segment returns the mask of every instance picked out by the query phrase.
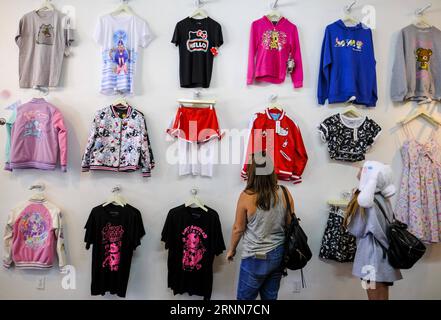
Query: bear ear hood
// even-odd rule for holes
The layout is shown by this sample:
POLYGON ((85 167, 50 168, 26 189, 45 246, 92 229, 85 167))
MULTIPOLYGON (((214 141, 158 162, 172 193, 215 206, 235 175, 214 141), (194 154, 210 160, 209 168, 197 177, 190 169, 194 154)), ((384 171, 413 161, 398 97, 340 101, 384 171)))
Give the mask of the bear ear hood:
POLYGON ((396 193, 396 189, 393 184, 392 171, 390 166, 376 161, 366 161, 363 166, 362 172, 361 174, 359 187, 360 193, 358 197, 358 202, 361 207, 368 208, 373 206, 375 193, 380 192, 384 197, 388 198, 392 196, 396 193))

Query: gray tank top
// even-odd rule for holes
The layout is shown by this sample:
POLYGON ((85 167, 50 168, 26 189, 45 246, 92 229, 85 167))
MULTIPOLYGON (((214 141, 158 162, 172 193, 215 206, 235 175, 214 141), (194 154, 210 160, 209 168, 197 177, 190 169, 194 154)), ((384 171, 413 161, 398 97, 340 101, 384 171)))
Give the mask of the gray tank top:
POLYGON ((266 254, 279 246, 284 244, 285 238, 286 212, 283 199, 283 191, 280 186, 277 193, 278 195, 277 205, 273 206, 274 200, 273 198, 271 209, 267 211, 257 208, 256 212, 249 220, 243 236, 243 241, 242 258, 247 258, 255 255, 256 254, 266 254))

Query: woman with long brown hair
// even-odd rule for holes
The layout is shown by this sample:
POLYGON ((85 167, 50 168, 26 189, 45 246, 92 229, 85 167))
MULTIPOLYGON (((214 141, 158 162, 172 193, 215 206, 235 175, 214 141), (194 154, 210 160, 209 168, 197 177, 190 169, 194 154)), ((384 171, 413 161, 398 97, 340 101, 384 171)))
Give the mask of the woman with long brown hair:
MULTIPOLYGON (((243 236, 242 258, 237 292, 237 300, 255 300, 259 293, 262 300, 276 300, 283 271, 281 265, 284 253, 285 233, 285 226, 290 223, 291 215, 287 215, 287 207, 282 188, 278 184, 272 161, 262 153, 252 155, 252 162, 247 173, 247 185, 245 189, 240 195, 237 206, 235 220, 232 231, 230 248, 227 253, 227 260, 231 262, 236 254, 237 246, 243 236)), ((291 208, 294 208, 293 198, 287 189, 291 208)))

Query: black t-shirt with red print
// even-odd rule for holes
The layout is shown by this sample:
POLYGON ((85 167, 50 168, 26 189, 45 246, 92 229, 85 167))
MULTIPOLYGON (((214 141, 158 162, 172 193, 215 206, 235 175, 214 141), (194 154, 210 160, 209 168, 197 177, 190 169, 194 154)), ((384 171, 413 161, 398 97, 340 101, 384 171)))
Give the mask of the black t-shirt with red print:
POLYGON ((91 295, 104 295, 107 291, 112 294, 116 294, 121 297, 125 297, 128 283, 133 252, 141 243, 140 240, 145 234, 141 213, 135 208, 127 204, 124 207, 112 204, 110 204, 104 207, 101 205, 94 208, 91 212, 85 227, 86 231, 85 237, 86 249, 93 245, 92 260, 92 272, 91 295))
POLYGON ((179 46, 180 66, 180 79, 181 87, 186 88, 196 88, 200 87, 207 88, 210 86, 214 58, 217 54, 217 48, 223 44, 222 30, 220 24, 209 17, 202 19, 196 19, 188 17, 178 22, 176 26, 173 37, 171 42, 179 46))
POLYGON ((225 245, 218 213, 212 209, 208 207, 208 213, 200 208, 193 208, 182 205, 169 211, 162 233, 162 240, 165 244, 165 248, 169 250, 168 261, 168 287, 172 289, 175 295, 185 293, 202 296, 206 299, 211 299, 213 277, 213 263, 215 255, 220 255, 225 249, 225 245))

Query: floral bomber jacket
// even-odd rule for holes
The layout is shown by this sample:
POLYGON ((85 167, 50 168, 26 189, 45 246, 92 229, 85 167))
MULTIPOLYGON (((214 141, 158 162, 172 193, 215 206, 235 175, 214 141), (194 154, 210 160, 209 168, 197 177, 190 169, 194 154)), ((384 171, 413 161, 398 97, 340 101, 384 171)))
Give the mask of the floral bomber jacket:
POLYGON ((90 132, 88 141, 82 161, 82 171, 86 172, 90 170, 101 170, 125 172, 135 171, 141 169, 143 177, 150 177, 153 168, 155 164, 145 119, 143 114, 130 106, 126 107, 110 106, 97 111, 94 117, 93 123, 90 132))

